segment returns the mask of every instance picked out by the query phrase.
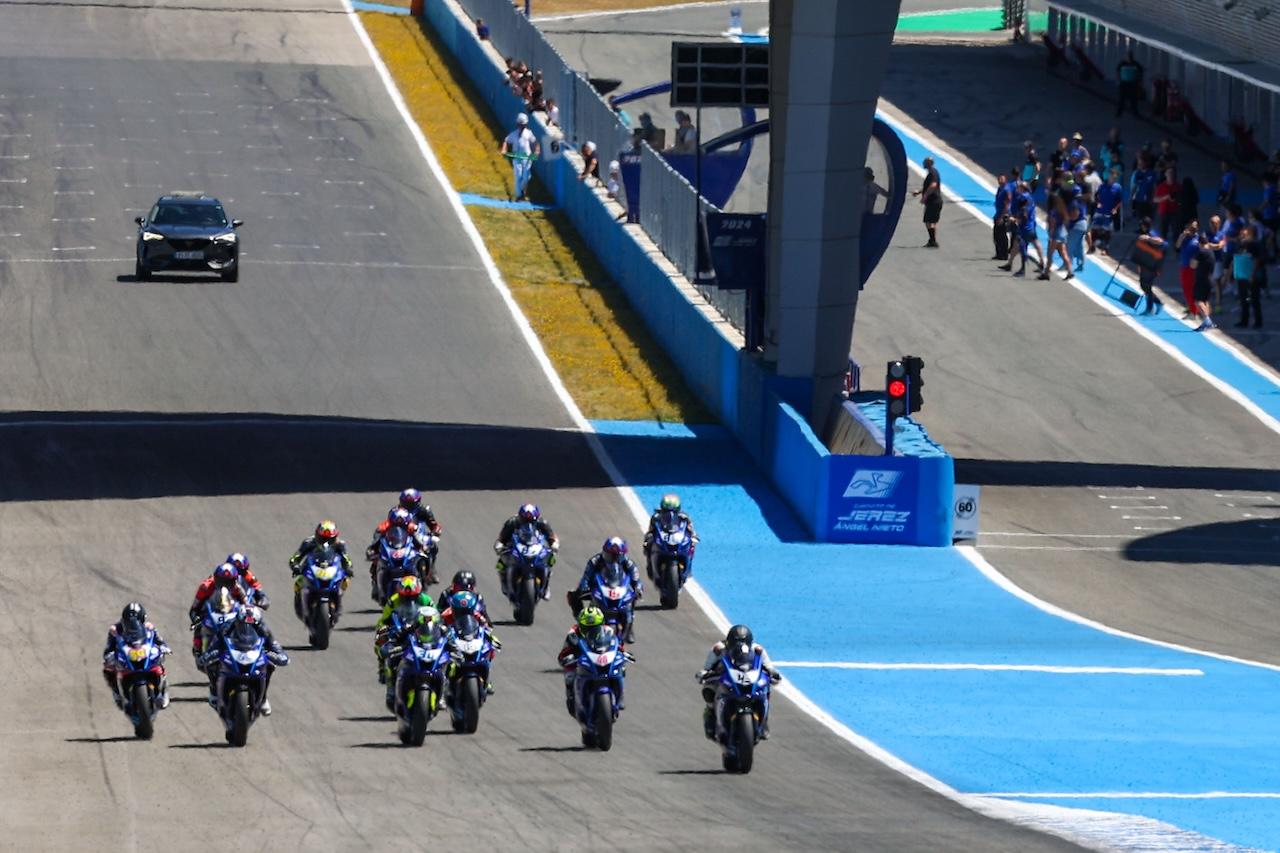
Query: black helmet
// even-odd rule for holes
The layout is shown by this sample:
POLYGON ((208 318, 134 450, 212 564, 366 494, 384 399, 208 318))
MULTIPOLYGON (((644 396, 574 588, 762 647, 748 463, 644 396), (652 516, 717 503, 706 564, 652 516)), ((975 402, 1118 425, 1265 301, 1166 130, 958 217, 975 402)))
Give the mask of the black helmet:
POLYGON ((121 623, 136 622, 143 625, 147 620, 147 614, 145 608, 139 602, 129 602, 123 609, 121 613, 121 623))
POLYGON ((725 642, 727 646, 732 646, 742 644, 749 646, 753 646, 753 636, 751 630, 745 625, 738 624, 730 628, 726 636, 725 642))
POLYGON ((465 590, 474 592, 476 588, 476 579, 473 572, 466 570, 461 570, 454 575, 451 588, 454 592, 465 590))

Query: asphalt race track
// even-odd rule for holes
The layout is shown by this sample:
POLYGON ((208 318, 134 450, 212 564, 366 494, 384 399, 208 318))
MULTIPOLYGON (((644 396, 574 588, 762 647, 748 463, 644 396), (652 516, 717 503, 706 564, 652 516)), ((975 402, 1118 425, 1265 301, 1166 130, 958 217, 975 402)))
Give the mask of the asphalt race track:
POLYGON ((334 6, 266 4, 268 10, 240 11, 0 3, 0 494, 0 673, 11 687, 0 698, 0 780, 6 789, 4 846, 26 850, 173 850, 235 845, 266 850, 412 849, 441 842, 497 849, 684 849, 1035 850, 1067 846, 968 812, 865 757, 784 702, 751 777, 727 778, 699 729, 700 698, 691 677, 715 632, 695 608, 641 615, 625 710, 611 754, 582 754, 575 724, 566 717, 553 656, 568 620, 560 595, 603 536, 636 526, 553 394, 394 110, 347 18, 334 6), (357 581, 332 649, 313 654, 290 611, 285 558, 319 517, 335 517, 357 551, 396 490, 411 483, 426 488, 447 530, 440 569, 475 568, 493 602, 490 544, 499 524, 522 499, 537 499, 566 542, 554 596, 531 629, 498 628, 505 643, 478 735, 452 736, 440 719, 422 750, 400 748, 374 676, 369 629, 374 619, 357 581), (231 549, 246 550, 276 601, 271 622, 294 660, 273 682, 274 715, 253 727, 247 750, 228 750, 187 650, 185 614, 195 583, 231 549), (207 189, 246 222, 241 283, 181 277, 132 281, 133 217, 167 189, 207 189), (177 653, 170 663, 174 705, 159 717, 154 742, 135 742, 98 674, 105 628, 129 599, 142 598, 177 653))

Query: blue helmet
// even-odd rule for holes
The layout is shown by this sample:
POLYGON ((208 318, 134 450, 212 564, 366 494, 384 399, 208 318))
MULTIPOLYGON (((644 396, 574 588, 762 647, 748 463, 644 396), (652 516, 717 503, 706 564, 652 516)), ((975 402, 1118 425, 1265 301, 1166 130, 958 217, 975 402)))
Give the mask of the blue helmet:
POLYGON ((602 546, 601 552, 605 557, 608 562, 617 562, 626 556, 628 549, 626 541, 619 537, 614 536, 605 540, 602 546))
POLYGON ((239 571, 236 566, 229 562, 225 562, 216 568, 213 575, 216 585, 226 585, 234 583, 239 579, 240 575, 239 571))
POLYGON ((400 493, 399 500, 399 506, 411 511, 416 511, 420 505, 422 500, 421 492, 415 488, 407 488, 400 493))
POLYGON ((474 613, 478 606, 478 598, 475 593, 467 590, 463 590, 454 593, 449 599, 450 607, 456 614, 465 613, 474 613))
POLYGON ((234 566, 241 575, 250 568, 250 562, 248 556, 240 552, 235 552, 228 555, 225 562, 234 566))
POLYGON ((540 510, 536 505, 529 503, 525 503, 519 508, 518 513, 521 520, 529 523, 536 522, 540 519, 541 515, 540 510))

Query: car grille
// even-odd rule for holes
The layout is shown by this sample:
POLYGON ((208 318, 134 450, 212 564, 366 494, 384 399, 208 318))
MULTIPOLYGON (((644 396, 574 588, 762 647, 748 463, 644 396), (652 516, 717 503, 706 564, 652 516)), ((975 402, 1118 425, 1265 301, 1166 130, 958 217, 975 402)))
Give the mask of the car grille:
POLYGON ((166 242, 176 251, 182 251, 202 249, 206 248, 211 241, 206 238, 196 238, 194 239, 170 239, 166 242))

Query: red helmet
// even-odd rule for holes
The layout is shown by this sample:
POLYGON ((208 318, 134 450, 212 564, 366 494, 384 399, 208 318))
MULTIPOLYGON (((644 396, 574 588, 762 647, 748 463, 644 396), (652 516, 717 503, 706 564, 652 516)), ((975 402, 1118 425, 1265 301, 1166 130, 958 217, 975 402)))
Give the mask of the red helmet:
POLYGON ((315 532, 316 538, 321 541, 325 541, 336 540, 339 535, 338 529, 332 520, 325 519, 317 525, 315 532))
POLYGON ((388 513, 387 520, 392 526, 402 527, 407 528, 413 520, 412 515, 404 508, 397 506, 388 513))
POLYGON ((231 562, 225 562, 216 568, 213 574, 214 581, 216 586, 228 586, 235 583, 239 578, 240 574, 237 568, 231 562))
POLYGON ((415 599, 422 594, 422 585, 420 580, 414 575, 409 575, 402 578, 398 583, 397 591, 402 600, 409 599, 415 599))

